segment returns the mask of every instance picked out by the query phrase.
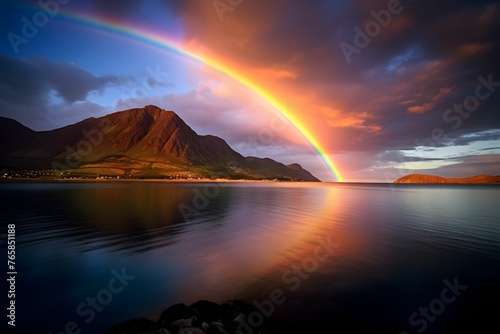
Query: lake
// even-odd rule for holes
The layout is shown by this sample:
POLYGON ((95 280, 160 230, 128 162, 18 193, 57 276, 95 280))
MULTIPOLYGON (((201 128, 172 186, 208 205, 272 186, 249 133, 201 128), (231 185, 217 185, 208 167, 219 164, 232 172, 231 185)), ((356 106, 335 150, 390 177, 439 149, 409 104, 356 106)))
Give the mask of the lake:
POLYGON ((437 333, 484 332, 489 323, 498 328, 496 319, 500 311, 500 186, 348 184, 320 183, 203 183, 117 182, 110 183, 0 183, 0 202, 2 230, 2 257, 7 258, 7 224, 16 224, 16 328, 19 333, 64 333, 67 326, 82 333, 100 333, 113 324, 137 317, 157 320, 163 310, 175 303, 190 304, 203 298, 220 303, 239 299, 263 306, 263 313, 286 333, 318 333, 323 324, 333 329, 327 332, 356 333, 437 333))

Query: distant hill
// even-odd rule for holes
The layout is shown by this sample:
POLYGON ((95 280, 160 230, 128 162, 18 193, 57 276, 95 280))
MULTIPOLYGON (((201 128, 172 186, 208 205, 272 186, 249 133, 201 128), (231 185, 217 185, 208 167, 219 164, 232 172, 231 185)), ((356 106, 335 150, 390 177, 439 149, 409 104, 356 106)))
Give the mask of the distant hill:
POLYGON ((399 178, 392 183, 401 183, 424 184, 500 184, 500 175, 496 176, 488 175, 479 175, 470 177, 460 178, 446 178, 438 176, 433 175, 417 174, 412 174, 399 178))
POLYGON ((137 108, 114 113, 100 118, 90 118, 65 127, 49 131, 36 132, 11 119, 0 117, 0 168, 11 169, 54 169, 84 175, 128 176, 138 178, 217 178, 240 179, 268 179, 310 181, 320 181, 298 164, 285 165, 268 158, 244 157, 233 149, 221 138, 210 135, 200 136, 193 130, 173 111, 167 111, 150 105, 143 108, 137 108))

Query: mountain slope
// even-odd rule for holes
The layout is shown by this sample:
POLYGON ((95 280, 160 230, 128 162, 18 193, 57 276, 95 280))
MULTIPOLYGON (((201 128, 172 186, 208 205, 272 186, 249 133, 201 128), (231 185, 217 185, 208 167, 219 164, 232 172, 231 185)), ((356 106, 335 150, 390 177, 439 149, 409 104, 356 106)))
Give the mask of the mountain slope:
POLYGON ((0 156, 4 156, 12 153, 18 150, 32 142, 36 134, 36 132, 28 128, 16 121, 8 118, 0 117, 0 156))
POLYGON ((146 178, 153 177, 212 177, 258 179, 272 179, 320 181, 297 164, 287 166, 270 159, 246 158, 234 150, 222 139, 213 135, 200 136, 193 130, 173 111, 167 111, 154 106, 147 106, 114 113, 100 118, 90 118, 65 127, 49 131, 36 132, 12 120, 4 118, 0 119, 0 130, 6 129, 0 137, 0 167, 23 169, 56 169, 81 174, 121 175, 146 178))
POLYGON ((291 176, 296 179, 311 180, 316 179, 311 173, 304 169, 298 164, 285 165, 268 158, 247 157, 246 159, 249 164, 251 168, 257 171, 262 175, 264 175, 269 178, 276 177, 278 174, 278 178, 282 177, 286 178, 286 175, 291 176))

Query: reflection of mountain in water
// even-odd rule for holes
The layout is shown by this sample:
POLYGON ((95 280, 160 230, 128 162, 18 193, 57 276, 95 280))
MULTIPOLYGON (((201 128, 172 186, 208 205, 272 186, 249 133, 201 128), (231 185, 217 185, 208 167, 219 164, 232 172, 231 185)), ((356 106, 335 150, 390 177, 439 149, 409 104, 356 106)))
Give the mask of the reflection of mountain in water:
POLYGON ((30 222, 18 225, 23 231, 22 243, 51 242, 63 238, 85 251, 108 248, 114 251, 142 252, 175 243, 177 236, 183 233, 192 224, 211 224, 210 227, 215 227, 223 222, 226 214, 230 189, 220 187, 218 196, 208 199, 202 210, 195 209, 201 207, 193 202, 196 198, 199 189, 203 194, 203 185, 193 185, 165 186, 160 184, 147 187, 134 187, 117 185, 101 185, 93 188, 84 186, 76 191, 67 188, 50 190, 48 196, 46 189, 43 196, 37 191, 23 192, 23 198, 16 198, 16 192, 11 194, 10 199, 14 203, 37 203, 38 211, 22 212, 22 204, 18 213, 31 216, 22 218, 11 217, 12 221, 30 222), (182 215, 179 205, 188 206, 199 214, 182 215), (210 217, 209 221, 201 219, 205 214, 210 217), (47 229, 53 232, 46 233, 47 229))

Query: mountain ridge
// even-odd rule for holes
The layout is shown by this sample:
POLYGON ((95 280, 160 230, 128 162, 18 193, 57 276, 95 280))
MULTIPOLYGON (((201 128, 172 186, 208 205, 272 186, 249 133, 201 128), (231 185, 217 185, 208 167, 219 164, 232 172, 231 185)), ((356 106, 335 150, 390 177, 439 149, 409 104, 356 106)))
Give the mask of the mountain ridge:
POLYGON ((183 178, 274 179, 283 180, 320 181, 298 164, 285 165, 268 158, 245 157, 231 148, 224 139, 211 135, 199 135, 173 111, 168 111, 152 105, 148 105, 142 108, 136 108, 115 112, 99 118, 88 118, 76 123, 48 131, 34 131, 14 120, 0 117, 0 167, 10 169, 56 169, 62 172, 69 172, 78 174, 124 176, 142 178, 183 178))

